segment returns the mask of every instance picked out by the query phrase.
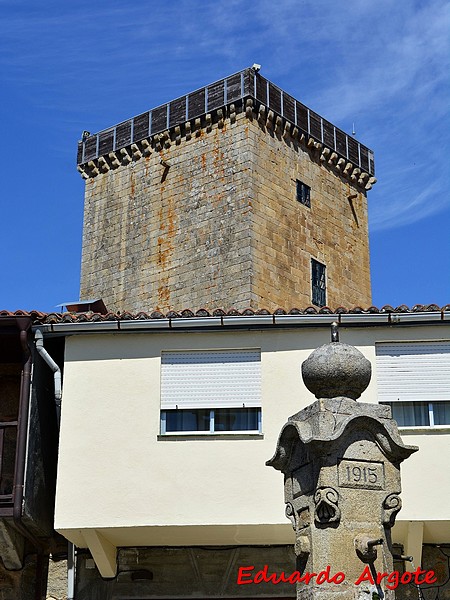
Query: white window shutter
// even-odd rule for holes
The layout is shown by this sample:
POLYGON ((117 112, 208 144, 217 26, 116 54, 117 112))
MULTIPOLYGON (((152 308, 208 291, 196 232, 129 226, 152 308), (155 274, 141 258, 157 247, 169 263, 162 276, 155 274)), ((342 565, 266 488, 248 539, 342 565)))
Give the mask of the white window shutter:
POLYGON ((376 344, 376 354, 378 397, 379 402, 412 401, 422 401, 429 402, 450 400, 450 342, 442 341, 440 342, 382 343, 376 344))
POLYGON ((256 349, 245 350, 175 351, 163 351, 161 358, 161 410, 177 409, 261 407, 261 351, 256 349))

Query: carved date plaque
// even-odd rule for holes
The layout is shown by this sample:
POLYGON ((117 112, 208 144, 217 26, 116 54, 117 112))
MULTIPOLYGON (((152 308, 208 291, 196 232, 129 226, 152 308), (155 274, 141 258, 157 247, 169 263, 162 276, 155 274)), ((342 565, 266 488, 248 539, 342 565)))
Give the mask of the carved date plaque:
POLYGON ((361 488, 368 489, 381 490, 385 490, 384 465, 382 462, 373 462, 344 459, 340 461, 338 468, 338 479, 340 487, 361 488))

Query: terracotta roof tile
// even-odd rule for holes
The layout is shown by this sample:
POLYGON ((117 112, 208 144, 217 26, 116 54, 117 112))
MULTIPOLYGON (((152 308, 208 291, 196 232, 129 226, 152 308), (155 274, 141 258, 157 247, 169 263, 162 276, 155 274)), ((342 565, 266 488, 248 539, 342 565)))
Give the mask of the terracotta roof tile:
POLYGON ((156 310, 147 312, 143 311, 136 313, 125 311, 116 313, 110 312, 103 314, 91 312, 73 313, 68 312, 62 313, 53 312, 45 313, 36 310, 28 311, 20 310, 14 311, 0 310, 0 317, 26 316, 32 318, 35 325, 44 324, 121 321, 192 318, 196 318, 264 315, 268 316, 287 315, 315 315, 368 314, 439 312, 450 312, 450 304, 440 307, 435 304, 424 305, 416 304, 412 308, 402 305, 395 308, 390 305, 385 305, 380 308, 371 306, 366 309, 359 306, 351 308, 340 306, 334 309, 326 306, 319 309, 313 306, 308 306, 303 309, 293 308, 289 310, 278 308, 272 312, 264 308, 256 310, 249 308, 241 310, 234 308, 226 310, 220 308, 209 310, 202 308, 195 312, 189 309, 178 311, 171 310, 166 313, 156 310))

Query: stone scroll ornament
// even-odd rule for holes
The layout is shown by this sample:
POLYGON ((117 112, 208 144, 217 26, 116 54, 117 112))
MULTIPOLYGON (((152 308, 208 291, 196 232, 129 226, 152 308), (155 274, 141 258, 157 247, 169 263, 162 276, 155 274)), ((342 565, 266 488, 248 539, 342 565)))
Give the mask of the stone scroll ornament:
POLYGON ((383 502, 383 524, 388 527, 394 527, 396 517, 402 507, 401 498, 396 493, 392 493, 385 498, 383 502))
POLYGON ((317 489, 314 496, 315 509, 314 516, 315 522, 322 525, 327 524, 337 524, 340 522, 341 512, 338 506, 339 494, 333 487, 323 487, 317 489))
POLYGON ((286 517, 291 521, 293 529, 295 530, 297 529, 297 525, 296 521, 295 512, 293 505, 291 503, 287 503, 286 505, 285 512, 286 517))

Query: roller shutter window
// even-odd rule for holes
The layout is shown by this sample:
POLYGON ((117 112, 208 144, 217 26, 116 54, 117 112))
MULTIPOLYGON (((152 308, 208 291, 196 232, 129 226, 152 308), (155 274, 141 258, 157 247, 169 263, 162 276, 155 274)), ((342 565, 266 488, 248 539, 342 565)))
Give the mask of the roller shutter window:
POLYGON ((441 426, 450 425, 450 342, 446 341, 427 342, 381 343, 376 345, 376 354, 378 397, 379 402, 391 406, 394 418, 400 426, 441 426))
POLYGON ((237 350, 177 351, 164 351, 161 357, 161 433, 192 432, 214 433, 231 432, 249 432, 258 433, 261 428, 261 353, 259 349, 235 349, 237 350))

